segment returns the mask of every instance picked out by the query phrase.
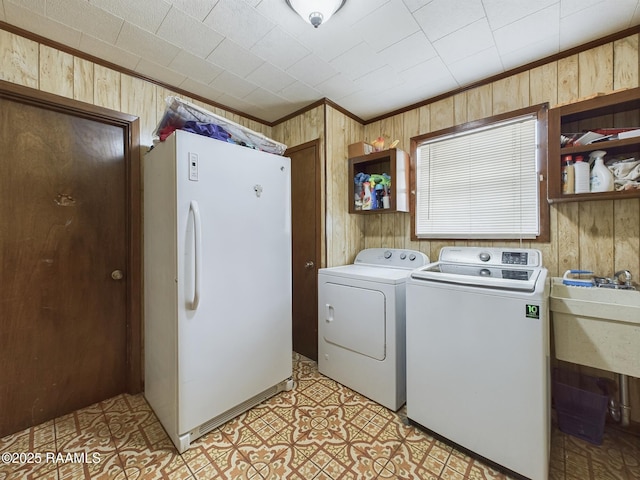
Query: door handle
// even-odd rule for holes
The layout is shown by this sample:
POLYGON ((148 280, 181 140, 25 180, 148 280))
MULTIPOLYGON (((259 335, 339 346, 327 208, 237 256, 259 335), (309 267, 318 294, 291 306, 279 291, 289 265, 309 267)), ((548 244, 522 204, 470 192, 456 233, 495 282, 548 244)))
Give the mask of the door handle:
POLYGON ((199 208, 197 201, 193 200, 190 204, 190 211, 192 212, 194 220, 194 264, 195 262, 194 271, 194 292, 190 307, 191 310, 197 310, 199 305, 200 298, 201 262, 201 222, 199 208))
POLYGON ((118 281, 123 279, 124 277, 124 275, 122 271, 118 269, 115 269, 111 274, 112 279, 118 281))
POLYGON ((305 264, 305 269, 310 269, 314 268, 315 265, 313 261, 307 261, 305 264))

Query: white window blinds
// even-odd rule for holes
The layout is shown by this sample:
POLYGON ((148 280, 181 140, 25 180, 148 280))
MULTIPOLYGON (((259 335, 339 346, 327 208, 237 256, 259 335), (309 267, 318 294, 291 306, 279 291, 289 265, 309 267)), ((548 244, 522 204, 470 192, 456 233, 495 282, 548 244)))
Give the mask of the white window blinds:
POLYGON ((418 238, 464 238, 507 239, 534 238, 540 233, 537 163, 537 117, 533 114, 476 129, 428 140, 417 147, 416 172, 416 234, 418 238))

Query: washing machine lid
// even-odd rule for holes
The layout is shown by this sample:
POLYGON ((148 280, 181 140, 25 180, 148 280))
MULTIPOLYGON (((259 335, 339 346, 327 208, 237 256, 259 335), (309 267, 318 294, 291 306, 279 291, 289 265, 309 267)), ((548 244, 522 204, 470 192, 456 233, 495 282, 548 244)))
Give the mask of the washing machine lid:
POLYGON ((480 265, 472 265, 450 264, 438 262, 413 272, 411 276, 414 281, 426 281, 500 289, 533 292, 541 272, 541 268, 531 269, 490 267, 480 265))
POLYGON ((507 290, 533 292, 544 268, 541 264, 541 255, 539 251, 534 249, 470 247, 444 247, 440 253, 439 261, 415 270, 410 274, 413 282, 436 282, 480 287, 507 290))
POLYGON ((368 265, 347 265, 320 269, 317 274, 346 279, 354 279, 374 282, 388 284, 398 284, 405 283, 408 276, 412 270, 410 269, 402 269, 368 265))

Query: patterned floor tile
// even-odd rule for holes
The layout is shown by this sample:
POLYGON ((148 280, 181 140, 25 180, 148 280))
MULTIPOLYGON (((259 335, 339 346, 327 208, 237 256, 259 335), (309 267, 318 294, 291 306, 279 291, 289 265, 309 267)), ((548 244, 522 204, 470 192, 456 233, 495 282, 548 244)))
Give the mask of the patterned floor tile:
POLYGON ((191 473, 187 465, 183 459, 172 446, 166 446, 163 448, 155 448, 140 450, 132 448, 119 449, 118 455, 122 464, 128 480, 136 480, 140 479, 150 480, 168 478, 178 478, 185 476, 190 477, 191 473))
POLYGON ((151 411, 142 410, 140 411, 112 411, 105 414, 110 432, 118 448, 131 447, 143 447, 152 445, 167 436, 161 425, 155 416, 151 411))
MULTIPOLYGON (((44 478, 57 476, 57 464, 49 459, 53 458, 56 451, 55 442, 46 445, 42 445, 37 448, 20 451, 20 453, 30 453, 32 456, 21 461, 16 458, 9 464, 3 462, 0 468, 0 472, 5 471, 7 478, 44 478)), ((9 451, 17 453, 17 450, 5 450, 9 451)), ((0 479, 3 475, 0 473, 0 479)))
POLYGON ((111 453, 106 455, 101 455, 95 458, 90 458, 83 462, 71 462, 65 461, 58 466, 58 474, 60 480, 79 480, 83 479, 110 480, 112 479, 125 480, 124 469, 117 453, 111 453))
MULTIPOLYGON (((0 439, 0 453, 26 452, 50 455, 53 460, 39 463, 0 463, 0 480, 80 480, 84 479, 129 480, 165 479, 178 480, 364 480, 512 480, 508 476, 487 466, 407 423, 406 408, 393 412, 319 373, 315 362, 293 352, 293 369, 294 389, 274 396, 193 442, 190 449, 179 455, 143 395, 121 395, 0 439)), ((640 480, 640 438, 607 426, 602 445, 597 446, 563 433, 556 428, 552 429, 549 480, 640 480)))
POLYGON ((262 476, 246 459, 239 449, 234 448, 218 456, 209 464, 194 473, 195 478, 199 480, 223 479, 236 480, 261 480, 262 476))

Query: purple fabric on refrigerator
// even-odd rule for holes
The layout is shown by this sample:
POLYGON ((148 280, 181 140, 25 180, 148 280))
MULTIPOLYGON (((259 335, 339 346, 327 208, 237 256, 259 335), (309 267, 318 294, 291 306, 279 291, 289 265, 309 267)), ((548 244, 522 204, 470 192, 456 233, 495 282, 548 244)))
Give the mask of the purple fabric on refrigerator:
POLYGON ((221 140, 226 142, 230 138, 230 134, 224 130, 224 129, 217 125, 209 123, 202 123, 194 121, 187 121, 181 129, 189 132, 194 133, 216 139, 221 140))

